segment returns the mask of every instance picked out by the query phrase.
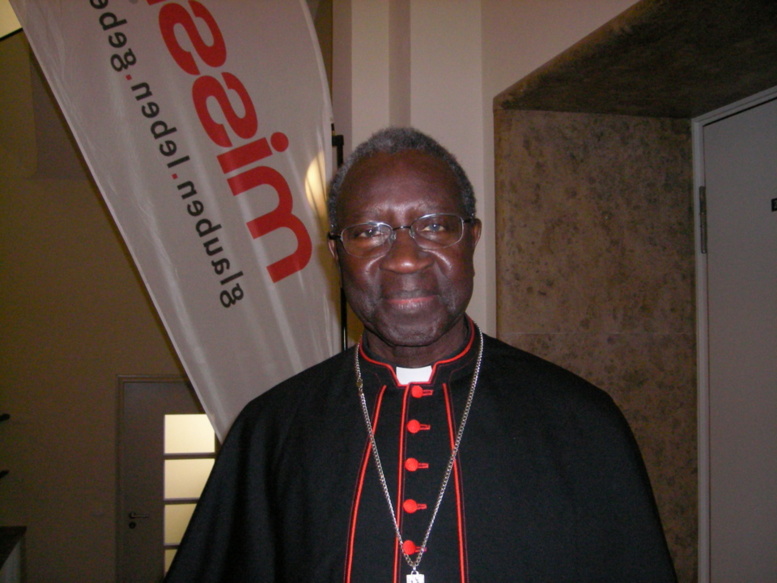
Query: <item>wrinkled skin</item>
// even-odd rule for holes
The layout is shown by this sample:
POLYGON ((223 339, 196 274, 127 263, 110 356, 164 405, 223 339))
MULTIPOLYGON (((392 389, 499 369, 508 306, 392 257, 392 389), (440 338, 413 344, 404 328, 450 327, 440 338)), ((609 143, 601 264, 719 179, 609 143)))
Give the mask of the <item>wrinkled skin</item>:
MULTIPOLYGON (((464 315, 472 293, 474 271, 473 253, 480 236, 481 224, 477 221, 465 225, 462 240, 450 247, 433 251, 421 249, 411 237, 407 229, 397 230, 395 243, 384 257, 360 258, 349 255, 338 241, 329 241, 329 247, 339 267, 346 296, 350 306, 365 326, 364 342, 376 356, 392 364, 408 367, 425 366, 449 355, 462 346, 468 331, 464 315)), ((361 161, 350 170, 343 186, 337 209, 338 228, 369 221, 384 222, 393 226, 408 225, 421 216, 433 213, 452 213, 466 217, 453 173, 443 161, 419 151, 412 150, 393 154, 378 154, 361 161)))

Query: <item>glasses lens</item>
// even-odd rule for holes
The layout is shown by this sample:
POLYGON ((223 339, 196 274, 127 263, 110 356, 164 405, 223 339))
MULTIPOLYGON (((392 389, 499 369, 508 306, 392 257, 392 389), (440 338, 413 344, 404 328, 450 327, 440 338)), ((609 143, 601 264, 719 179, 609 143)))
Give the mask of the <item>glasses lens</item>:
POLYGON ((419 245, 423 247, 445 247, 453 245, 459 241, 462 235, 463 229, 463 221, 459 216, 450 214, 434 214, 419 218, 412 224, 412 231, 415 238, 419 245))
POLYGON ((391 237, 392 230, 390 226, 386 224, 376 223, 363 223, 346 228, 342 233, 342 243, 345 249, 349 254, 360 257, 366 257, 382 253, 382 248, 388 243, 391 237))

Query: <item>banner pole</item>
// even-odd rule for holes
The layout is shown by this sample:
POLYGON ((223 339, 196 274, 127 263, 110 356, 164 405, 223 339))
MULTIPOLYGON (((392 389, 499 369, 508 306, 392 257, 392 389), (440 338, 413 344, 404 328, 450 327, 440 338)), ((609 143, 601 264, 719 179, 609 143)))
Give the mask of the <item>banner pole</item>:
MULTIPOLYGON (((348 341, 347 320, 347 303, 345 293, 342 287, 340 287, 340 309, 341 331, 341 350, 346 350, 348 341)), ((335 133, 334 124, 332 124, 332 146, 336 148, 336 154, 337 168, 339 169, 343 163, 344 136, 335 133)))

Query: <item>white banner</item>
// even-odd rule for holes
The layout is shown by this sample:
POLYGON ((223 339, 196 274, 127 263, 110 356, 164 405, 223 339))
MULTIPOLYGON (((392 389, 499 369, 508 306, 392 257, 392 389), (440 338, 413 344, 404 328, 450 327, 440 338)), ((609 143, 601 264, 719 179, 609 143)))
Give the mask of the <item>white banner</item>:
POLYGON ((192 383, 221 438, 244 403, 280 381, 336 352, 338 345, 335 276, 325 248, 325 187, 331 165, 331 110, 326 82, 314 30, 304 0, 200 1, 170 0, 11 0, 14 9, 96 181, 129 248, 192 383))

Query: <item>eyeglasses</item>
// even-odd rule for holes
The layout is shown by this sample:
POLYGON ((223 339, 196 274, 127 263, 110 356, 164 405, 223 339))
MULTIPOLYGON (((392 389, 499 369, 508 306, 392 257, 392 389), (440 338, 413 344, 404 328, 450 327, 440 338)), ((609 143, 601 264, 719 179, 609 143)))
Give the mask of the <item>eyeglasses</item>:
POLYGON ((395 227, 383 222, 366 222, 347 227, 341 231, 339 235, 330 233, 328 237, 334 240, 340 240, 346 252, 353 256, 363 258, 375 258, 386 254, 393 244, 396 238, 396 231, 402 229, 408 229, 410 235, 419 247, 426 250, 433 250, 445 248, 457 244, 462 238, 464 224, 474 222, 474 218, 463 218, 454 214, 437 213, 422 216, 414 220, 411 224, 395 227))

